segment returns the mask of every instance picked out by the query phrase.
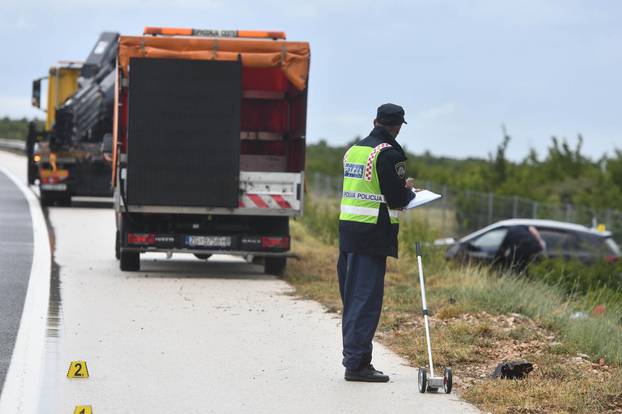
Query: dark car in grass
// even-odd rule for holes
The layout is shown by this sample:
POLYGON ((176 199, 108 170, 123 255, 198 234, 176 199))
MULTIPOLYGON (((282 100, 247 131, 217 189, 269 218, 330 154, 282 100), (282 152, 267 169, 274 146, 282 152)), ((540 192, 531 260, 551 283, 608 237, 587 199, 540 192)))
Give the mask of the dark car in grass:
POLYGON ((601 232, 581 225, 557 221, 532 219, 509 219, 495 223, 459 239, 449 246, 445 257, 454 260, 479 262, 514 268, 519 271, 523 270, 528 263, 545 257, 554 259, 577 260, 587 264, 594 263, 601 261, 614 262, 620 260, 620 248, 612 237, 610 232, 605 231, 601 232))

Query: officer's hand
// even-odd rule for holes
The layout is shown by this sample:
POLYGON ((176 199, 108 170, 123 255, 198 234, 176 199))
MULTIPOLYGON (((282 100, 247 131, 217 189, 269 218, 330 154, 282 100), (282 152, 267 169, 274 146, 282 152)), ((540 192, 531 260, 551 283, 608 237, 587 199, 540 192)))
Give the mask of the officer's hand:
POLYGON ((414 178, 410 177, 406 179, 405 186, 406 188, 413 189, 415 185, 415 183, 414 178))

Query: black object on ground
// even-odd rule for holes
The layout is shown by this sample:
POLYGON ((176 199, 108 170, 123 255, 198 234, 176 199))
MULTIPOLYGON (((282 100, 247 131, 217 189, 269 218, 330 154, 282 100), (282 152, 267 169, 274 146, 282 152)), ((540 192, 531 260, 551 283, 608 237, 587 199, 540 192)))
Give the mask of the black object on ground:
POLYGON ((499 364, 495 369, 491 375, 492 379, 522 379, 526 377, 533 369, 533 364, 525 360, 515 360, 517 361, 504 362, 499 364))

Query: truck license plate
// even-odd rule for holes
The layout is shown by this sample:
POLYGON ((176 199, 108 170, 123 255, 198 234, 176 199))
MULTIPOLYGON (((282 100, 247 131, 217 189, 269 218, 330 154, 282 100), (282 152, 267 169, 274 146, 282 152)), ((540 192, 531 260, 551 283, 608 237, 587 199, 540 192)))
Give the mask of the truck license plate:
POLYGON ((59 184, 41 184, 40 187, 42 190, 49 191, 66 191, 67 189, 67 185, 63 183, 59 184))
POLYGON ((222 248, 226 247, 230 247, 232 243, 231 237, 225 236, 186 236, 186 242, 187 246, 192 247, 218 247, 222 248))

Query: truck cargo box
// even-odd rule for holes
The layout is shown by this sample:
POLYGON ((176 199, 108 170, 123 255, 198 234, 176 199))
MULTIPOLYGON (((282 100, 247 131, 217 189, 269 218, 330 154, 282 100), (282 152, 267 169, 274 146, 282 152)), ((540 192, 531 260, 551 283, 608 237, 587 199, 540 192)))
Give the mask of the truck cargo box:
POLYGON ((285 41, 282 32, 250 32, 147 28, 148 36, 121 36, 119 41, 114 120, 113 180, 117 228, 115 252, 122 270, 139 270, 139 255, 146 252, 191 253, 202 259, 219 252, 262 259, 267 273, 282 274, 290 251, 289 217, 301 215, 303 210, 309 44, 285 41), (243 35, 264 37, 256 40, 229 38, 243 35))

